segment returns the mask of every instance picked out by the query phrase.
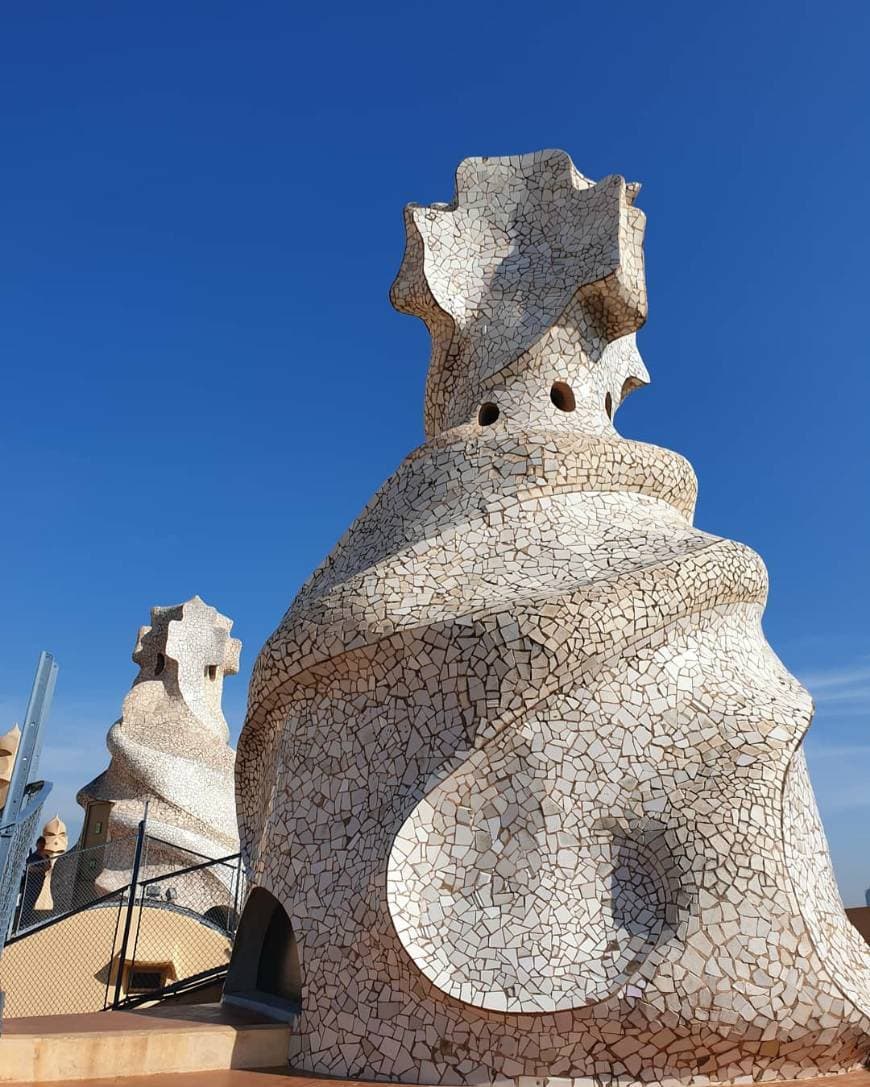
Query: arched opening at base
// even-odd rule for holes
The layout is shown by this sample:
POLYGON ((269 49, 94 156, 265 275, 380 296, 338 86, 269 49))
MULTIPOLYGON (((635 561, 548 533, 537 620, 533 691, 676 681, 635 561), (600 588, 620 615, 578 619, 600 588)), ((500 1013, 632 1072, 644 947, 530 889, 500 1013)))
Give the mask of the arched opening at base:
POLYGON ((294 1016, 301 1011, 302 980, 297 946, 290 919, 278 900, 264 888, 255 888, 250 894, 239 924, 223 994, 224 1002, 252 1008, 283 1018, 294 1016))

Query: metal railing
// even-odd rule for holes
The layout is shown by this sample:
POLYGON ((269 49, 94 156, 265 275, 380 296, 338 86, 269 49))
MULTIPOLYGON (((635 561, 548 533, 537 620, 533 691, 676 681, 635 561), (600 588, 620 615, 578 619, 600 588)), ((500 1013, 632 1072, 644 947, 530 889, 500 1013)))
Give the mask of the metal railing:
POLYGON ((25 870, 25 862, 30 843, 34 840, 41 810, 45 799, 51 789, 50 783, 36 782, 27 786, 24 792, 24 801, 15 821, 0 826, 0 838, 5 839, 4 868, 0 875, 0 952, 4 944, 4 937, 15 917, 20 900, 21 880, 20 873, 25 870))
POLYGON ((219 985, 226 972, 245 886, 239 854, 208 860, 191 853, 189 865, 155 871, 155 856, 168 855, 165 843, 146 835, 144 820, 135 839, 129 884, 101 894, 91 880, 88 893, 72 865, 76 850, 70 856, 69 879, 61 882, 55 899, 56 870, 50 874, 54 910, 49 915, 27 914, 22 893, 17 928, 9 940, 3 964, 8 1016, 58 1014, 126 1007, 149 1002, 206 985, 219 985), (66 909, 62 910, 63 896, 70 885, 74 891, 66 909))
MULTIPOLYGON (((51 783, 36 779, 41 749, 43 730, 53 698, 59 666, 51 654, 43 651, 40 656, 25 713, 24 724, 16 751, 3 808, 0 812, 0 957, 15 908, 20 877, 29 845, 33 840, 43 804, 51 790, 51 783)), ((5 989, 0 989, 0 1028, 5 1010, 5 989)))
POLYGON ((42 925, 56 917, 62 917, 91 905, 108 893, 97 886, 97 878, 113 855, 125 855, 134 851, 137 835, 134 834, 85 849, 75 849, 52 860, 47 857, 25 865, 16 908, 13 915, 9 939, 42 925))
POLYGON ((119 964, 111 1006, 116 1009, 162 998, 167 993, 191 988, 194 982, 216 982, 225 976, 239 918, 239 906, 243 889, 240 853, 203 861, 161 876, 155 876, 139 881, 137 895, 131 899, 125 918, 124 933, 116 958, 119 964), (184 931, 184 950, 189 957, 185 967, 167 957, 165 949, 179 946, 179 936, 184 931))

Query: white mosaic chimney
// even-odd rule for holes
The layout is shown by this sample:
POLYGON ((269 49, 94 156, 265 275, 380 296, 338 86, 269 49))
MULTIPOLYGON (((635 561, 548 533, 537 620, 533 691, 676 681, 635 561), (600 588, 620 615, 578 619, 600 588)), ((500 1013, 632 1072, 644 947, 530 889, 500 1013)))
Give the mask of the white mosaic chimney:
POLYGON ((229 731, 220 705, 224 676, 237 673, 241 643, 229 635, 233 622, 195 596, 181 605, 152 608, 152 624, 140 629, 132 659, 141 669, 123 703, 122 716, 111 728, 106 739, 111 758, 108 769, 79 792, 77 799, 84 806, 103 801, 111 803, 104 866, 95 883, 102 892, 128 883, 133 859, 133 837, 148 801, 147 833, 156 841, 149 842, 147 857, 150 867, 142 876, 194 864, 197 854, 211 858, 229 855, 238 849, 233 772, 235 753, 228 743, 229 731))
MULTIPOLYGON (((624 397, 648 379, 633 337, 647 314, 638 188, 615 175, 593 184, 558 150, 529 155, 465 160, 459 167, 453 203, 408 207, 406 255, 391 294, 395 306, 426 321, 433 343, 425 406, 426 442, 402 462, 297 596, 255 665, 237 767, 241 835, 263 917, 265 895, 275 896, 292 927, 301 975, 302 1024, 290 1055, 294 1068, 344 1077, 439 1084, 696 1084, 805 1076, 857 1067, 869 1051, 870 952, 843 914, 800 746, 812 717, 812 700, 767 646, 761 627, 768 575, 751 549, 692 527, 697 484, 691 466, 674 452, 622 438, 613 423, 624 397)), ((256 945, 242 920, 246 955, 256 945)))

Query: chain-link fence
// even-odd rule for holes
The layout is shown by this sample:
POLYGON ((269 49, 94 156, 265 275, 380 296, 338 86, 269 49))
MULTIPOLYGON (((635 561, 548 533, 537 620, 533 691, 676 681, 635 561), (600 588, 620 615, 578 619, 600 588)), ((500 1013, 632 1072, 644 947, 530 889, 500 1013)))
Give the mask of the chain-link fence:
POLYGON ((141 882, 139 894, 132 911, 130 936, 126 950, 118 959, 121 973, 116 979, 115 1007, 148 1001, 200 978, 204 981, 222 976, 228 964, 238 921, 242 887, 242 879, 239 855, 213 861, 204 861, 162 876, 151 877, 141 882))
POLYGON ((25 794, 29 802, 19 822, 3 824, 3 814, 0 810, 0 834, 7 838, 6 866, 0 871, 0 953, 3 946, 7 928, 13 925, 17 913, 20 909, 20 892, 23 888, 16 887, 16 874, 22 871, 30 842, 33 838, 41 809, 42 799, 51 788, 43 782, 37 782, 27 787, 25 794))
POLYGON ((133 843, 116 839, 119 851, 136 860, 129 884, 103 893, 97 878, 112 842, 94 849, 105 851, 100 858, 91 850, 77 850, 56 859, 47 873, 28 872, 23 883, 15 925, 1 963, 7 1017, 85 1012, 148 1002, 173 992, 190 990, 210 982, 218 986, 210 995, 215 1000, 230 956, 244 890, 239 854, 212 861, 149 837, 141 830, 133 843), (37 905, 47 906, 43 892, 47 886, 52 899, 50 909, 36 909, 37 905), (178 868, 180 858, 191 862, 178 868))
MULTIPOLYGON (((125 889, 129 883, 138 834, 131 834, 85 849, 75 849, 56 858, 39 858, 24 867, 9 935, 15 936, 111 896, 115 891, 125 889)), ((222 863, 212 864, 210 858, 146 834, 140 865, 140 884, 152 884, 150 895, 167 894, 169 901, 203 915, 213 906, 218 912, 228 907, 227 898, 236 894, 237 873, 234 866, 222 863), (157 882, 179 869, 199 869, 180 882, 158 889, 157 882)))
POLYGON ((118 892, 75 913, 71 913, 11 938, 4 950, 0 965, 6 999, 5 1018, 100 1011, 111 997, 113 950, 123 919, 126 896, 124 892, 118 892))
POLYGON ((86 849, 76 849, 54 858, 40 858, 25 866, 19 890, 19 897, 10 932, 13 937, 51 920, 81 909, 104 897, 105 893, 97 885, 96 880, 113 853, 134 852, 137 835, 132 835, 86 849))
POLYGON ((235 853, 230 860, 214 859, 188 849, 183 849, 156 836, 146 835, 139 880, 152 900, 160 899, 172 903, 175 907, 190 910, 202 917, 225 914, 237 908, 241 889, 239 885, 240 868, 235 853))

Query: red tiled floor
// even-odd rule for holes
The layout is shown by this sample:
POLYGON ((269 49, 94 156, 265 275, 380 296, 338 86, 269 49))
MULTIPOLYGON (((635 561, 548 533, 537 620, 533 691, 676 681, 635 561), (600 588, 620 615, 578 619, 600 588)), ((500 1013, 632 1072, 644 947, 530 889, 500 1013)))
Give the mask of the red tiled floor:
MULTIPOLYGON (((28 1084, 26 1087, 331 1087, 384 1087, 383 1083, 375 1086, 367 1081, 329 1079, 273 1069, 251 1071, 235 1070, 102 1079, 85 1083, 66 1081, 50 1084, 28 1084)), ((787 1081, 768 1081, 771 1087, 870 1087, 870 1071, 866 1070, 834 1076, 787 1081)), ((11 1083, 8 1087, 25 1087, 11 1083)))

